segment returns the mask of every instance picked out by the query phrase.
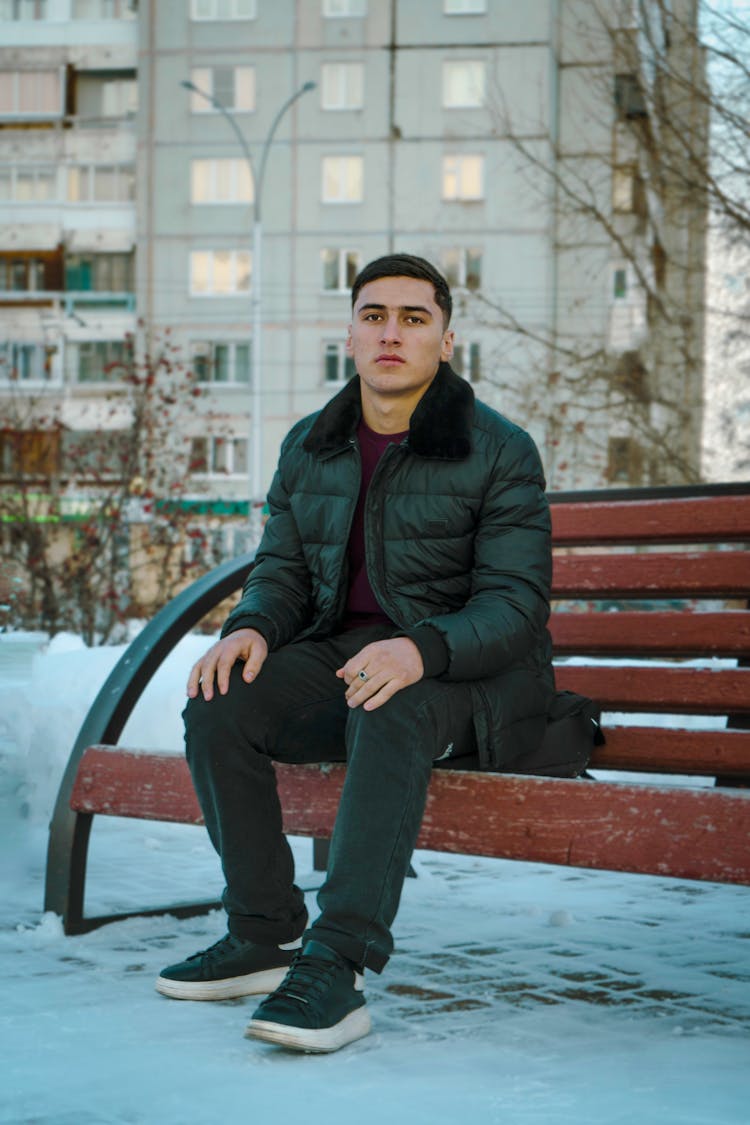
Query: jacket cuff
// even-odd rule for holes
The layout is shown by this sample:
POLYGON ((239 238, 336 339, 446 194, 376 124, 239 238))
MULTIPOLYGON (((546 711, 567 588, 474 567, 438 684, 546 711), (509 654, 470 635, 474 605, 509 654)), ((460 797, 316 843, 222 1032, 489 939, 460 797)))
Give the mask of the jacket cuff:
POLYGON ((226 636, 241 629, 248 628, 252 628, 262 635, 270 650, 272 646, 271 639, 273 635, 273 629, 269 619, 259 615, 247 615, 235 618, 229 617, 222 628, 220 635, 222 639, 226 636))
POLYGON ((418 625, 413 628, 403 630, 402 634, 414 642, 418 649, 423 662, 425 678, 437 677, 447 670, 450 659, 449 651, 446 643, 439 631, 428 625, 418 625))

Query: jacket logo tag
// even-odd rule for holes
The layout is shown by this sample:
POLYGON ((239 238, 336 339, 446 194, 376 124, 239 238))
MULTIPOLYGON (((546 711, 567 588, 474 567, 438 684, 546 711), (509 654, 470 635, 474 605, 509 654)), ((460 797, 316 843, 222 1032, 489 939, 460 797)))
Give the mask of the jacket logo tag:
POLYGON ((435 535, 446 534, 448 530, 448 519, 428 519, 426 522, 426 532, 431 535, 435 535))

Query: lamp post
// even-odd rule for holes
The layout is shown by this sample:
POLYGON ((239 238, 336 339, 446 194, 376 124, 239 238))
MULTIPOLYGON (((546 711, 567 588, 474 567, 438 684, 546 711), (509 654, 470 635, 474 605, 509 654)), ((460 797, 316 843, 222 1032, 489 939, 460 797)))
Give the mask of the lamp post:
POLYGON ((250 436, 252 459, 251 463, 249 521, 258 538, 260 530, 260 510, 263 502, 262 481, 263 466, 262 445, 262 278, 262 195, 268 154, 280 121, 296 100, 316 87, 316 82, 307 81, 284 102, 274 117, 261 150, 257 178, 254 174, 253 160, 246 140, 233 115, 219 99, 199 88, 191 80, 183 80, 180 85, 210 102, 226 119, 233 131, 249 168, 251 179, 254 183, 254 215, 252 233, 251 285, 252 331, 251 374, 251 423, 250 436), (257 522, 254 517, 257 509, 257 522))

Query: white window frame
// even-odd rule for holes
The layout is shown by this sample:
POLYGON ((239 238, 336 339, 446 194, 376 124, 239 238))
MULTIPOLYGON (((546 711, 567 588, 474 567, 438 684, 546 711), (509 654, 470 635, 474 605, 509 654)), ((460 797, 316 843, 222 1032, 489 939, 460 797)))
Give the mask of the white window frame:
POLYGON ((454 15, 459 16, 487 14, 487 0, 444 0, 443 5, 444 14, 449 16, 454 15))
POLYGON ((252 291, 252 256, 250 250, 232 249, 197 249, 190 252, 189 259, 189 292, 191 297, 204 298, 220 298, 244 296, 252 291), (217 268, 217 255, 229 255, 229 271, 231 282, 231 288, 218 290, 213 287, 217 268), (209 286, 206 290, 195 286, 195 273, 198 266, 197 255, 206 255, 207 274, 209 286), (243 265, 246 265, 248 280, 247 286, 239 286, 238 281, 243 271, 243 265))
POLYGON ((48 0, 3 0, 0 4, 0 22, 33 21, 41 21, 47 19, 48 0), (10 14, 3 14, 5 12, 10 14))
POLYGON ((199 470, 192 470, 190 476, 200 478, 244 478, 248 475, 250 463, 249 458, 249 442, 247 437, 231 435, 196 434, 191 438, 191 457, 192 455, 192 441, 202 440, 206 442, 207 452, 207 466, 205 471, 199 470), (216 468, 217 452, 221 445, 226 449, 226 468, 216 468), (236 452, 238 446, 244 447, 244 465, 236 469, 237 456, 236 452))
POLYGON ((486 97, 486 77, 487 69, 485 60, 479 59, 452 59, 443 61, 442 68, 442 104, 445 109, 462 109, 481 108, 485 105, 486 97), (476 90, 475 96, 470 95, 462 98, 453 92, 455 78, 461 67, 470 67, 476 71, 476 80, 469 79, 457 84, 476 90))
POLYGON ((194 22, 219 22, 252 20, 257 18, 257 0, 191 0, 190 7, 190 19, 194 22))
POLYGON ((235 388, 247 388, 252 386, 252 343, 250 338, 225 339, 227 338, 193 340, 191 344, 191 361, 198 384, 212 389, 235 388), (216 379, 215 374, 218 369, 216 362, 216 352, 218 348, 228 348, 228 360, 227 369, 230 377, 226 380, 216 379), (247 379, 237 378, 238 364, 237 348, 247 348, 247 379), (209 379, 198 379, 195 360, 203 358, 208 361, 210 375, 209 379))
POLYGON ((362 18, 366 16, 367 12, 367 0, 322 0, 322 14, 324 18, 362 18))
POLYGON ((456 373, 469 382, 475 385, 482 379, 482 349, 480 341, 473 339, 460 339, 454 346, 454 353, 451 363, 456 373))
POLYGON ((482 288, 483 278, 484 253, 481 247, 454 246, 445 248, 440 254, 441 269, 451 287, 477 290, 482 288), (470 255, 479 260, 479 278, 477 285, 467 285, 467 279, 470 275, 468 264, 470 255), (455 277, 449 277, 453 267, 453 263, 449 262, 449 257, 456 257, 457 261, 455 265, 455 277))
POLYGON ((351 285, 348 280, 349 268, 349 258, 353 260, 352 268, 355 276, 361 268, 361 251, 350 248, 326 247, 321 250, 320 255, 322 271, 323 275, 321 289, 325 295, 339 295, 351 293, 351 285), (325 286, 326 255, 336 255, 335 267, 338 284, 334 287, 325 286))
POLYGON ((250 204, 254 202, 254 184, 251 170, 245 158, 191 158, 190 175, 191 203, 196 206, 220 206, 238 204, 250 204), (221 172, 226 172, 229 194, 225 197, 221 196, 221 172), (208 191, 205 198, 200 198, 199 184, 201 176, 205 177, 208 191))
POLYGON ((363 109, 364 102, 364 63, 354 61, 342 61, 321 63, 321 110, 337 112, 363 109))
POLYGON ((323 354, 322 375, 323 386, 334 387, 341 387, 356 373, 353 359, 347 352, 345 342, 341 340, 324 340, 322 350, 323 354), (329 359, 336 357, 336 379, 328 378, 329 359))
POLYGON ((64 71, 60 68, 50 68, 23 69, 0 71, 0 84, 10 82, 12 108, 5 110, 0 107, 0 119, 7 118, 29 119, 33 120, 40 119, 60 118, 64 116, 64 90, 65 86, 64 71), (33 75, 33 83, 38 84, 41 75, 54 76, 57 82, 57 105, 53 108, 36 110, 20 109, 22 76, 33 75))
POLYGON ((484 200, 484 155, 478 154, 451 153, 443 155, 442 170, 442 197, 444 201, 457 202, 478 202, 484 200), (479 170, 479 187, 477 192, 469 191, 465 185, 466 179, 473 178, 474 170, 479 170), (474 162, 478 162, 475 167, 474 162))
POLYGON ((68 343, 66 354, 68 370, 73 376, 73 381, 76 385, 90 387, 110 387, 117 385, 123 381, 123 374, 118 375, 118 371, 127 372, 129 364, 132 360, 132 351, 127 342, 120 339, 93 339, 91 340, 79 340, 68 343), (111 349, 115 353, 110 357, 106 357, 103 366, 113 365, 115 369, 109 377, 81 379, 81 372, 82 366, 80 361, 81 349, 91 348, 96 352, 96 348, 111 349))
POLYGON ((60 201, 59 179, 56 166, 52 164, 12 164, 0 165, 0 174, 5 176, 10 186, 9 191, 9 197, 5 200, 0 194, 0 201, 7 203, 12 202, 26 205, 43 204, 60 201), (26 199, 19 195, 18 184, 21 177, 30 175, 35 184, 41 182, 52 183, 52 194, 36 198, 26 199))
POLYGON ((194 86, 209 97, 205 97, 193 91, 190 100, 190 113, 195 114, 217 114, 222 113, 209 98, 217 97, 215 77, 216 72, 222 70, 232 71, 233 77, 233 86, 231 102, 225 98, 218 98, 225 109, 237 113, 250 113, 255 112, 257 100, 256 71, 254 66, 240 66, 229 65, 223 66, 195 67, 191 69, 190 79, 194 86), (238 98, 238 91, 243 90, 247 96, 243 98, 238 98))
POLYGON ((356 154, 324 155, 321 160, 321 199, 323 203, 337 205, 362 203, 364 198, 364 157, 356 154), (355 195, 347 194, 351 185, 359 194, 355 195), (328 190, 331 183, 335 184, 334 193, 328 190))
POLYGON ((67 201, 72 204, 89 206, 98 204, 107 206, 132 203, 135 199, 135 166, 131 164, 70 164, 67 170, 67 201), (114 172, 115 193, 113 198, 97 198, 95 194, 97 189, 96 181, 98 171, 114 172), (73 175, 78 175, 83 186, 83 194, 77 198, 73 197, 73 175))
POLYGON ((0 340, 0 383, 25 387, 36 385, 48 385, 54 382, 59 382, 59 376, 55 377, 54 368, 50 361, 51 353, 43 343, 36 341, 12 340, 0 340), (31 364, 27 363, 31 352, 31 364), (32 373, 24 374, 24 369, 32 373), (11 374, 15 369, 16 375, 11 374))

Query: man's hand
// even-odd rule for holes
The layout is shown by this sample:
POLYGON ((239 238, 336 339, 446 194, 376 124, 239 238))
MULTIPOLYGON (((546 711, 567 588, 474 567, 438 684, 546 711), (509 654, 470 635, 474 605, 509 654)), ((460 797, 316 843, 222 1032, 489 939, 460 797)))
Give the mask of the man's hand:
POLYGON ((401 689, 420 680, 424 672, 423 662, 416 644, 407 637, 397 637, 368 644, 335 673, 347 683, 346 699, 351 708, 361 705, 367 712, 381 706, 401 689))
POLYGON ((190 698, 196 698, 200 689, 205 700, 210 701, 214 694, 214 679, 221 695, 225 695, 228 690, 231 669, 238 660, 245 660, 242 677, 248 684, 257 676, 268 654, 268 646, 263 636, 251 627, 233 632, 213 645, 193 667, 190 673, 187 685, 187 693, 190 698))

